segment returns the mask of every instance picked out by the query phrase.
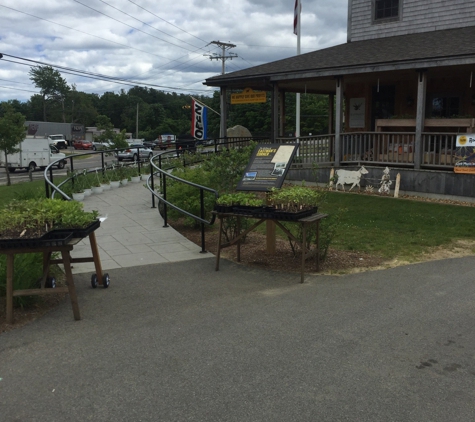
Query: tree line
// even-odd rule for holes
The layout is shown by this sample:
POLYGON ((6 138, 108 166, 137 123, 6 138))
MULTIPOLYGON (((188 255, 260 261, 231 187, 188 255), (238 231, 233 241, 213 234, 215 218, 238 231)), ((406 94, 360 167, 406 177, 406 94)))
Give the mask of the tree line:
MULTIPOLYGON (((41 93, 32 95, 28 101, 11 100, 0 103, 0 118, 8 109, 23 115, 26 121, 42 121, 78 123, 87 126, 97 126, 106 115, 114 127, 133 133, 136 137, 151 140, 156 139, 160 134, 171 133, 178 135, 190 134, 191 125, 191 99, 189 95, 162 91, 152 88, 134 86, 127 91, 123 89, 117 92, 106 92, 101 95, 82 92, 77 90, 74 84, 69 85, 60 72, 49 66, 37 66, 31 68, 29 72, 30 79, 41 93), (138 135, 136 134, 137 120, 138 109, 138 135)), ((271 112, 270 95, 265 103, 232 105, 228 103, 228 127, 240 125, 248 128, 254 136, 267 136, 271 130, 271 112)), ((301 135, 328 133, 328 100, 326 96, 311 94, 301 96, 301 135)), ((286 113, 285 134, 289 135, 295 133, 295 94, 286 94, 285 107, 286 113)), ((193 96, 205 105, 219 112, 220 104, 219 92, 215 91, 212 96, 197 95, 193 96)), ((208 138, 219 137, 219 115, 208 111, 208 138)))

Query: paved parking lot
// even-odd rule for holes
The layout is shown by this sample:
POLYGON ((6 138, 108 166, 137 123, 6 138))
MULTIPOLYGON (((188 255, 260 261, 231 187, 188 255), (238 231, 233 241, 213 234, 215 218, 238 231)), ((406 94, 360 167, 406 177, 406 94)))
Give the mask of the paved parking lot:
POLYGON ((105 267, 111 276, 110 288, 90 288, 90 268, 74 268, 82 320, 75 322, 68 302, 35 322, 0 336, 0 421, 283 421, 401 421, 475 421, 475 337, 472 330, 475 325, 475 257, 445 260, 344 276, 308 276, 302 285, 297 274, 249 268, 222 259, 219 272, 214 271, 214 256, 204 256, 178 236, 172 241, 173 229, 161 229, 157 211, 149 208, 147 191, 140 186, 132 190, 144 193, 143 202, 127 203, 126 188, 118 193, 122 206, 104 195, 93 200, 105 202, 109 220, 97 232, 105 267), (181 260, 174 260, 167 255, 176 244, 185 246, 181 260), (129 232, 121 222, 124 217, 142 222, 129 232), (154 262, 156 252, 163 241, 163 260, 154 262), (145 238, 154 240, 145 250, 138 246, 145 238))

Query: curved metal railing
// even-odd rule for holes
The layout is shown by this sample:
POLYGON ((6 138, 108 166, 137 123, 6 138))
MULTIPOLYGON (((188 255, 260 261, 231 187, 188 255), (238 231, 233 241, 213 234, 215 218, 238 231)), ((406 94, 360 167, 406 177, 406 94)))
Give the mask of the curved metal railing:
MULTIPOLYGON (((187 158, 192 156, 187 152, 176 150, 166 150, 154 155, 150 160, 150 175, 146 180, 146 186, 152 194, 152 208, 155 208, 155 200, 158 200, 159 204, 158 208, 164 220, 164 227, 168 227, 168 207, 172 208, 180 213, 193 219, 199 223, 201 227, 201 243, 202 253, 206 252, 205 247, 205 225, 210 226, 214 224, 216 216, 213 212, 208 220, 206 217, 206 212, 204 200, 204 195, 206 191, 214 196, 214 200, 218 199, 219 193, 214 189, 185 180, 174 175, 171 172, 175 166, 163 168, 163 157, 172 158, 179 158, 184 167, 190 164, 196 164, 202 160, 197 159, 196 153, 193 154, 193 159, 187 162, 187 158), (200 200, 200 215, 196 215, 174 204, 167 200, 167 179, 169 178, 199 190, 200 200), (155 187, 155 179, 158 175, 160 187, 158 193, 155 187)), ((46 196, 54 198, 56 194, 67 200, 73 200, 62 187, 69 182, 74 183, 74 179, 78 176, 74 172, 74 158, 89 155, 101 154, 101 167, 91 168, 86 172, 89 173, 100 171, 104 172, 108 168, 105 162, 105 154, 114 154, 119 150, 103 150, 99 151, 90 151, 83 153, 77 153, 66 158, 70 163, 70 171, 71 175, 57 185, 54 184, 52 167, 60 160, 57 160, 46 167, 44 173, 46 196)), ((242 146, 249 142, 250 138, 227 138, 223 140, 215 140, 208 146, 213 147, 199 152, 200 154, 219 153, 221 148, 227 148, 234 145, 242 146)), ((141 163, 139 159, 138 163, 140 172, 141 163)))
MULTIPOLYGON (((173 156, 175 159, 176 151, 164 151, 152 157, 150 161, 151 167, 155 170, 152 170, 150 175, 146 182, 146 186, 152 194, 152 207, 155 207, 155 197, 159 202, 159 212, 160 210, 160 205, 164 205, 161 214, 164 220, 164 227, 168 227, 168 206, 179 212, 199 222, 201 231, 201 253, 205 253, 205 225, 211 226, 215 221, 215 214, 212 214, 210 220, 206 219, 206 213, 204 201, 204 193, 208 192, 214 195, 215 201, 219 195, 217 191, 211 188, 191 182, 173 175, 170 171, 177 167, 169 167, 163 170, 163 161, 162 157, 173 156), (197 189, 200 195, 200 215, 196 215, 174 204, 167 200, 167 178, 169 178, 197 189), (158 193, 155 188, 155 176, 159 175, 160 187, 160 192, 158 193)), ((182 155, 184 167, 186 165, 186 152, 182 155)), ((193 164, 200 161, 193 160, 193 164)))
MULTIPOLYGON (((69 161, 69 173, 72 175, 56 185, 54 182, 53 169, 61 159, 56 160, 48 165, 45 169, 43 174, 44 176, 46 197, 54 198, 56 195, 60 195, 64 200, 73 200, 62 188, 62 187, 71 182, 73 185, 77 176, 75 173, 74 159, 80 157, 90 155, 101 155, 101 166, 88 169, 85 169, 87 174, 99 171, 103 173, 107 170, 113 167, 107 165, 105 159, 106 156, 115 154, 120 150, 114 149, 110 150, 90 151, 82 153, 76 153, 65 158, 65 160, 69 161)), ((139 171, 143 162, 140 160, 137 161, 139 171)), ((132 162, 127 165, 132 165, 136 162, 132 162)), ((137 148, 137 153, 139 152, 139 148, 137 148)))

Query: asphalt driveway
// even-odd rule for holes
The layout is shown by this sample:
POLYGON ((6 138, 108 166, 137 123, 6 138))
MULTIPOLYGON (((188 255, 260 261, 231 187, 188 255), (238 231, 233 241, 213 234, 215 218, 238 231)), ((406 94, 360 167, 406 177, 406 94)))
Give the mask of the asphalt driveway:
POLYGON ((90 289, 88 273, 75 275, 82 321, 74 321, 69 303, 28 325, 0 336, 0 421, 326 421, 475 421, 475 257, 445 260, 346 276, 307 276, 305 285, 299 284, 299 275, 253 269, 222 260, 220 272, 215 272, 212 258, 110 270, 111 284, 109 289, 90 289))

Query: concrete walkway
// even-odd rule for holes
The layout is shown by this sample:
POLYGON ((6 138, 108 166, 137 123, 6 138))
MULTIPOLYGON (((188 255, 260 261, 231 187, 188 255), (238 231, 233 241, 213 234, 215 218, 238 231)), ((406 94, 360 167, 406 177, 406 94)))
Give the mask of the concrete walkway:
MULTIPOLYGON (((130 183, 126 186, 116 189, 106 191, 98 195, 93 194, 84 200, 84 209, 88 211, 99 210, 101 217, 107 217, 95 233, 103 270, 107 270, 159 263, 184 261, 194 259, 200 259, 213 256, 209 253, 200 253, 201 247, 191 242, 171 227, 163 227, 163 220, 159 213, 157 208, 152 208, 152 195, 143 183, 130 183)), ((91 257, 91 250, 88 237, 74 247, 71 256, 76 257, 91 257)), ((94 263, 79 263, 74 265, 73 273, 95 272, 94 263)))

